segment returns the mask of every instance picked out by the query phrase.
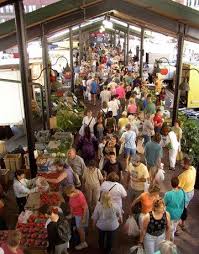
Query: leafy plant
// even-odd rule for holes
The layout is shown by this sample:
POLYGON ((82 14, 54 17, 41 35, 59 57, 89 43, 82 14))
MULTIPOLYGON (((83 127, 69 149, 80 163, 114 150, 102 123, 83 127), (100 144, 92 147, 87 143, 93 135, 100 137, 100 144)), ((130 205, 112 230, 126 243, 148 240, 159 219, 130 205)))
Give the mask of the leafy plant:
POLYGON ((69 131, 74 132, 76 131, 80 128, 82 123, 82 119, 83 119, 81 114, 76 113, 68 108, 64 109, 62 109, 58 111, 57 116, 57 124, 58 128, 65 131, 69 131))
POLYGON ((193 164, 196 166, 199 165, 199 122, 197 119, 193 119, 186 117, 187 116, 182 113, 179 113, 179 118, 182 124, 183 135, 182 138, 182 151, 185 153, 190 155, 190 158, 191 156, 193 160, 193 164))

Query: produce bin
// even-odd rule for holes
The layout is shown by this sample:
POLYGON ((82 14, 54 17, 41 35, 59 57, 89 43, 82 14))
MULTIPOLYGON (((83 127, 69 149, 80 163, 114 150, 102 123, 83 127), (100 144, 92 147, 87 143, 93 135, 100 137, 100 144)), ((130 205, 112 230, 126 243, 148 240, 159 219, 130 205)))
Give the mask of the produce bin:
POLYGON ((9 169, 13 171, 20 169, 21 169, 22 165, 22 158, 21 154, 7 154, 7 156, 6 154, 4 158, 4 162, 7 170, 8 169, 9 169))
POLYGON ((6 147, 5 141, 1 141, 0 139, 0 154, 5 154, 7 152, 6 147))

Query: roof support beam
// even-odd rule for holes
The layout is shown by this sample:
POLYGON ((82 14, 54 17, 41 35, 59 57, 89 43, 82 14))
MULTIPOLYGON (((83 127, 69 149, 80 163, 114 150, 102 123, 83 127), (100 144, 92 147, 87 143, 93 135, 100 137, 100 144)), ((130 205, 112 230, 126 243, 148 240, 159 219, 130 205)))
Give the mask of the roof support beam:
MULTIPOLYGON (((44 18, 40 17, 43 12, 39 10, 34 12, 36 14, 27 14, 28 27, 27 30, 27 40, 29 41, 39 37, 41 37, 41 24, 45 22, 45 29, 46 33, 54 32, 66 27, 66 25, 69 27, 79 24, 86 19, 92 18, 103 14, 111 11, 111 15, 119 18, 133 24, 135 22, 141 26, 154 31, 159 32, 173 36, 177 37, 178 31, 178 27, 179 23, 183 23, 183 20, 179 21, 160 14, 148 8, 140 6, 133 1, 131 2, 123 0, 107 0, 105 1, 89 1, 89 5, 83 8, 77 4, 74 9, 63 14, 57 12, 55 17, 50 17, 51 19, 49 21, 49 17, 44 18), (37 14, 39 18, 35 19, 37 14)), ((16 45, 16 34, 14 26, 14 20, 7 22, 1 26, 0 51, 1 51, 16 45)), ((185 39, 194 41, 199 43, 199 28, 194 26, 186 25, 185 35, 185 39)), ((49 7, 45 7, 44 9, 49 7)))

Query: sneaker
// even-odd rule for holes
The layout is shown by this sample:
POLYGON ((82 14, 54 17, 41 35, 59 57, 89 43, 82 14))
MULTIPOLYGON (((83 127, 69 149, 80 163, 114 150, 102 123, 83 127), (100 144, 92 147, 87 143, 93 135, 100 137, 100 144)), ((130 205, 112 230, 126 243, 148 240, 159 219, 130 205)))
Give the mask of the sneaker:
POLYGON ((81 243, 74 248, 77 250, 81 250, 88 247, 88 244, 86 242, 82 242, 84 243, 81 243))

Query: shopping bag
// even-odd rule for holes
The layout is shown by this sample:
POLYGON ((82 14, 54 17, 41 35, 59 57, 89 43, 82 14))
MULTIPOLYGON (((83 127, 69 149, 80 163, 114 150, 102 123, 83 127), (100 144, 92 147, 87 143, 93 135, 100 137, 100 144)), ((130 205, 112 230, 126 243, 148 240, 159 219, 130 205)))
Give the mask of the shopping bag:
POLYGON ((123 153, 124 149, 124 147, 125 143, 123 143, 125 142, 121 143, 119 151, 119 155, 121 155, 123 153))
POLYGON ((33 212, 29 210, 25 210, 25 213, 24 211, 20 213, 19 217, 18 218, 18 223, 23 223, 23 224, 27 223, 27 222, 29 218, 33 213, 33 212))
POLYGON ((148 192, 148 191, 150 184, 147 180, 145 183, 144 181, 144 192, 148 192))
POLYGON ((139 232, 139 228, 133 216, 130 216, 127 220, 124 226, 124 231, 128 236, 132 236, 135 237, 139 236, 140 230, 139 232))
POLYGON ((49 119, 50 123, 50 129, 56 129, 57 127, 57 118, 58 117, 54 116, 49 119))
POLYGON ((100 159, 99 164, 99 169, 102 170, 104 165, 104 157, 103 155, 100 159))
POLYGON ((145 252, 142 246, 141 245, 137 245, 130 248, 130 254, 145 254, 145 252))
POLYGON ((164 181, 165 177, 164 173, 165 175, 165 171, 163 169, 159 169, 155 177, 155 181, 160 184, 160 183, 164 181))
POLYGON ((79 135, 83 137, 84 135, 84 133, 85 125, 83 124, 80 129, 79 131, 79 135))

